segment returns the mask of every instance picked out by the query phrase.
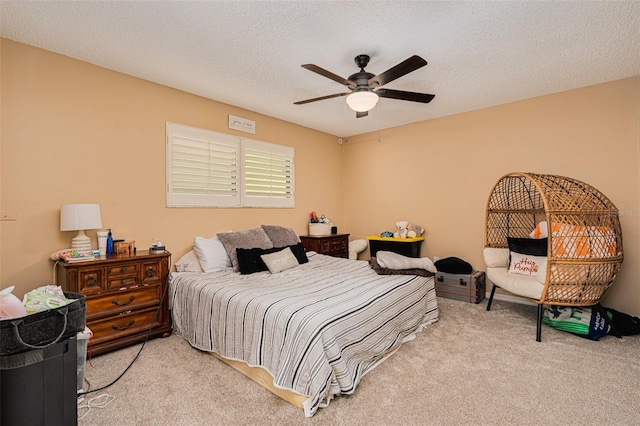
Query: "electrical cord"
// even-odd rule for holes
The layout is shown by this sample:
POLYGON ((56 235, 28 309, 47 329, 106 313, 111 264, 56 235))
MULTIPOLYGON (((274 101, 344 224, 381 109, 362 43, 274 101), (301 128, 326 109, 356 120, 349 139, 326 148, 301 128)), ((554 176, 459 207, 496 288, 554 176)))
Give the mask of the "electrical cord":
POLYGON ((115 398, 114 396, 107 394, 103 394, 101 395, 87 400, 86 404, 79 404, 77 408, 78 411, 85 410, 81 415, 79 412, 78 420, 82 420, 91 410, 93 408, 98 408, 102 409, 109 405, 115 398))
MULTIPOLYGON (((121 379, 125 374, 132 366, 138 358, 140 354, 145 346, 150 336, 159 313, 162 308, 169 286, 169 273, 167 273, 167 276, 164 290, 159 304, 157 308, 150 326, 146 336, 142 344, 137 353, 133 359, 130 363, 118 377, 110 383, 106 385, 96 389, 92 390, 88 390, 85 392, 81 392, 77 394, 78 398, 79 398, 85 395, 103 390, 113 385, 121 379)), ((170 255, 169 258, 168 271, 170 272, 172 266, 171 257, 170 255)))

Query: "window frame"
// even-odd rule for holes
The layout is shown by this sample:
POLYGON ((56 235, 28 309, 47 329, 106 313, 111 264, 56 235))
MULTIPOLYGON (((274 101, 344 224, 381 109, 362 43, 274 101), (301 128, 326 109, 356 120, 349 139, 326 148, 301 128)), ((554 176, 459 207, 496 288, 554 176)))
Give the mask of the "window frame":
POLYGON ((295 208, 295 149, 291 147, 170 122, 166 122, 166 207, 171 208, 295 208), (218 177, 211 177, 213 168, 218 177), (261 172, 264 178, 256 179, 261 172), (263 175, 270 170, 274 173, 263 175), (182 184, 182 190, 177 189, 182 184))

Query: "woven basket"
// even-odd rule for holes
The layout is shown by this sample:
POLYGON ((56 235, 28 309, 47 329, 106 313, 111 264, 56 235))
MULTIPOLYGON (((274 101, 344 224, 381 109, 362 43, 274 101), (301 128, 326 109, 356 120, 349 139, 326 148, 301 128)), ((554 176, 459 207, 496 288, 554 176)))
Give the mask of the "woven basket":
POLYGON ((507 237, 527 237, 542 220, 548 224, 548 257, 545 286, 539 303, 567 306, 589 306, 597 304, 605 292, 612 284, 623 260, 622 233, 616 206, 602 193, 588 184, 568 177, 518 172, 505 175, 494 185, 487 203, 485 227, 485 247, 508 248, 507 237))

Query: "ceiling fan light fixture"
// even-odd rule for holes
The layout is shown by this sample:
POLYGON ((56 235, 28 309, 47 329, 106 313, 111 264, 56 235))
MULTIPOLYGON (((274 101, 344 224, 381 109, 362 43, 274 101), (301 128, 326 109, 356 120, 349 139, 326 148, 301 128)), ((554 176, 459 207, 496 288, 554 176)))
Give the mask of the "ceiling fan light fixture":
POLYGON ((358 91, 354 92, 347 96, 346 101, 349 107, 353 110, 357 112, 365 112, 369 111, 375 107, 379 99, 379 97, 375 92, 366 90, 368 91, 358 91))

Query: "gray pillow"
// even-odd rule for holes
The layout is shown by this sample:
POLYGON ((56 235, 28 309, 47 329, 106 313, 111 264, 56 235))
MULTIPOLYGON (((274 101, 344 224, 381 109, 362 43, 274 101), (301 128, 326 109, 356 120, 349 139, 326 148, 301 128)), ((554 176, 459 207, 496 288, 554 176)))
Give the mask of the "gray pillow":
POLYGON ((262 227, 268 236, 272 243, 274 247, 283 247, 293 245, 295 245, 300 242, 299 237, 293 229, 280 226, 270 225, 262 225, 262 227))
POLYGON ((252 248, 260 248, 265 249, 273 247, 273 244, 262 227, 258 227, 244 231, 221 233, 217 234, 218 238, 223 245, 231 261, 234 271, 239 272, 239 267, 236 248, 243 248, 247 249, 252 248))
POLYGON ((278 273, 288 269, 290 269, 299 265, 298 261, 289 247, 277 252, 266 254, 260 256, 267 267, 272 274, 278 273))

